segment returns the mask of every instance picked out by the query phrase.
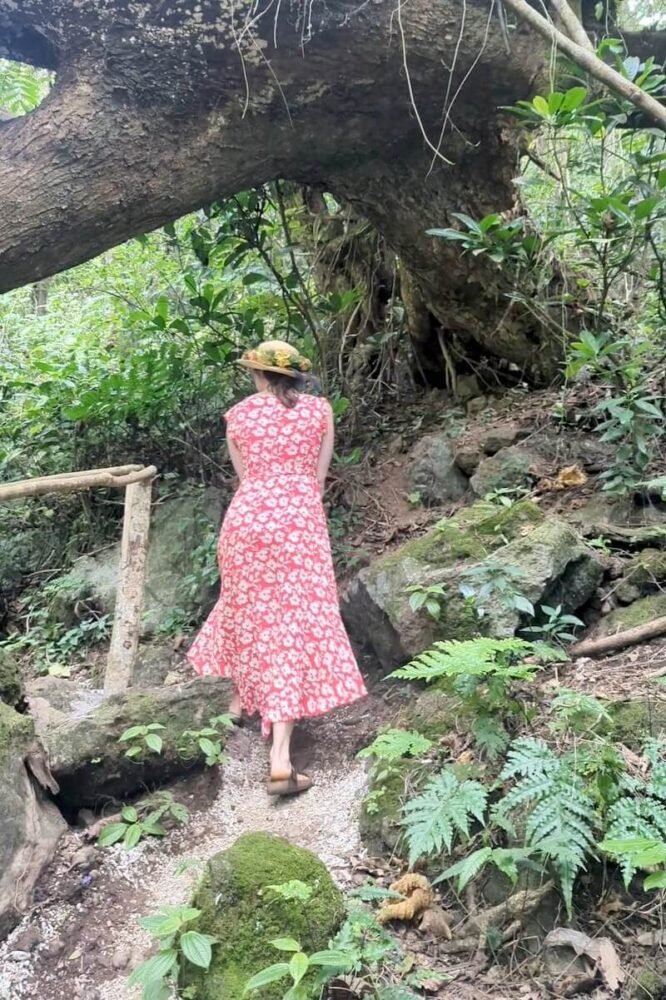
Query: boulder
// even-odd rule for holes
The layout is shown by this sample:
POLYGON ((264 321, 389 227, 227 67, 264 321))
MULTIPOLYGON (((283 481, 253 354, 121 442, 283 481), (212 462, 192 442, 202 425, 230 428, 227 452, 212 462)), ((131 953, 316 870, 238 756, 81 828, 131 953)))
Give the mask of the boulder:
MULTIPOLYGON (((210 609, 217 596, 218 584, 207 579, 205 573, 195 582, 187 579, 196 573, 197 567, 194 554, 209 545, 213 551, 222 513, 222 496, 217 490, 209 489, 193 491, 166 501, 155 509, 151 522, 144 602, 143 635, 170 628, 177 621, 203 617, 210 609)), ((80 602, 92 603, 101 613, 110 614, 114 611, 120 551, 119 543, 100 553, 77 560, 69 573, 60 580, 51 609, 52 617, 62 621, 76 620, 75 609, 80 602)))
POLYGON ((350 636, 360 650, 370 648, 384 670, 406 662, 438 639, 467 639, 479 634, 511 635, 520 625, 520 615, 491 596, 484 604, 485 616, 480 619, 473 605, 463 599, 458 589, 466 569, 485 563, 492 574, 510 565, 523 573, 519 592, 534 604, 559 602, 570 612, 580 608, 593 596, 603 573, 592 552, 569 526, 555 518, 544 523, 542 511, 527 499, 507 508, 478 503, 443 521, 425 535, 406 544, 360 571, 343 596, 342 610, 350 636), (408 587, 415 585, 426 587, 442 584, 446 589, 437 618, 410 609, 408 587))
POLYGON ((3 792, 2 810, 0 814, 0 941, 4 938, 22 918, 31 903, 33 890, 42 873, 51 860, 60 837, 66 828, 66 823, 58 810, 35 784, 26 767, 25 760, 34 738, 33 725, 29 717, 17 713, 8 705, 0 703, 0 786, 3 792))
POLYGON ((412 452, 412 458, 407 470, 407 475, 410 489, 418 493, 424 504, 434 506, 458 500, 464 495, 468 486, 468 481, 456 464, 450 439, 443 432, 428 435, 421 439, 412 452))
POLYGON ((477 496, 483 497, 501 489, 528 489, 534 481, 542 476, 545 469, 544 459, 535 451, 524 446, 515 445, 504 449, 480 462, 475 473, 471 478, 470 485, 477 496))
POLYGON ((185 684, 149 689, 132 689, 104 700, 101 692, 82 691, 71 681, 50 677, 49 691, 32 685, 28 689, 28 700, 35 719, 37 733, 48 753, 52 772, 59 784, 62 802, 71 811, 86 807, 96 808, 106 798, 122 799, 175 778, 187 771, 203 767, 203 757, 182 752, 183 731, 203 728, 210 718, 226 712, 229 698, 228 684, 218 678, 199 678, 185 684), (163 740, 162 753, 146 752, 138 761, 124 756, 128 745, 117 742, 124 731, 132 726, 158 723, 166 727, 159 733, 163 740))
POLYGON ((647 624, 657 618, 666 616, 666 593, 660 593, 642 598, 626 606, 618 608, 602 618, 595 629, 595 635, 601 637, 615 634, 643 624, 647 624))
MULTIPOLYGON (((323 863, 307 850, 292 845, 284 839, 265 833, 252 833, 242 837, 229 848, 211 858, 191 904, 202 912, 196 929, 216 938, 212 963, 207 972, 189 969, 185 983, 193 1000, 241 1000, 247 981, 258 972, 285 958, 270 943, 273 939, 289 937, 295 939, 306 953, 326 949, 344 918, 343 898, 323 863), (270 888, 294 880, 304 883, 310 891, 309 898, 289 900, 282 897, 270 888)), ((261 990, 262 1000, 282 1000, 290 983, 285 980, 261 990)))
POLYGON ((7 648, 0 648, 0 701, 15 708, 21 703, 23 696, 23 683, 17 660, 7 648))

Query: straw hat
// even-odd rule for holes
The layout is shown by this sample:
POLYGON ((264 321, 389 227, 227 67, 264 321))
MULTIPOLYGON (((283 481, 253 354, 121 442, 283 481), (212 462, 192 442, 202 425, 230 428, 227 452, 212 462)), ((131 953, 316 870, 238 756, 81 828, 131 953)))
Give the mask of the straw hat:
POLYGON ((238 362, 242 366, 250 369, 273 372, 295 378, 309 371, 311 367, 311 362, 299 353, 297 349, 285 342, 277 340, 262 342, 257 348, 247 351, 238 362))

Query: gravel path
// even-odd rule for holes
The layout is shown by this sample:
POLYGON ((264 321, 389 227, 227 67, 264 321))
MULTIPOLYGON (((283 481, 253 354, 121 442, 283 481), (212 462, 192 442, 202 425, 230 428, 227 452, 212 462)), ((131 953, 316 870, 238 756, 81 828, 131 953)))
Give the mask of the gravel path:
POLYGON ((212 803, 194 814, 188 825, 161 841, 150 840, 128 853, 121 846, 103 850, 83 846, 82 835, 73 831, 66 836, 52 874, 51 897, 17 928, 0 950, 0 1000, 62 1000, 127 1000, 126 976, 143 957, 150 941, 138 925, 139 918, 165 904, 171 905, 187 900, 203 861, 231 844, 241 834, 254 831, 273 832, 317 853, 343 888, 348 879, 351 858, 359 852, 358 810, 366 787, 366 771, 355 755, 380 722, 383 703, 369 700, 306 726, 301 734, 295 758, 298 766, 310 768, 317 782, 305 795, 289 800, 271 800, 265 792, 266 750, 255 730, 241 730, 229 742, 230 761, 223 767, 223 781, 212 803), (71 870, 80 852, 88 852, 89 864, 71 870))

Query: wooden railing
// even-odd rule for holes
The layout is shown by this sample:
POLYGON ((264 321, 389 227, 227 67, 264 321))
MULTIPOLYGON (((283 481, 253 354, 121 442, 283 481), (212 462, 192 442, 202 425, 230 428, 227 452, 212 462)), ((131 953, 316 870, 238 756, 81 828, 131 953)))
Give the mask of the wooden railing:
POLYGON ((130 685, 139 642, 142 617, 153 482, 158 470, 153 466, 126 465, 119 467, 82 471, 25 480, 0 485, 0 502, 54 493, 68 493, 103 487, 120 488, 125 489, 123 529, 115 609, 111 640, 104 680, 105 694, 113 694, 123 691, 130 685))

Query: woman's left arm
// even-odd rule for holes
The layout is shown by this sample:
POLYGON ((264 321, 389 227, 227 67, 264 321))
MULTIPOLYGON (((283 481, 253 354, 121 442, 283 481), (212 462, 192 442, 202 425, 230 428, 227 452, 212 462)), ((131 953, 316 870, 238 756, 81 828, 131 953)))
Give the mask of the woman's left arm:
POLYGON ((245 469, 242 457, 240 451, 229 434, 227 434, 227 444, 231 460, 238 479, 242 482, 245 473, 245 469))
POLYGON ((318 460, 317 469, 317 478, 322 496, 324 495, 327 477, 334 451, 335 433, 333 415, 330 405, 326 401, 326 423, 318 460))

